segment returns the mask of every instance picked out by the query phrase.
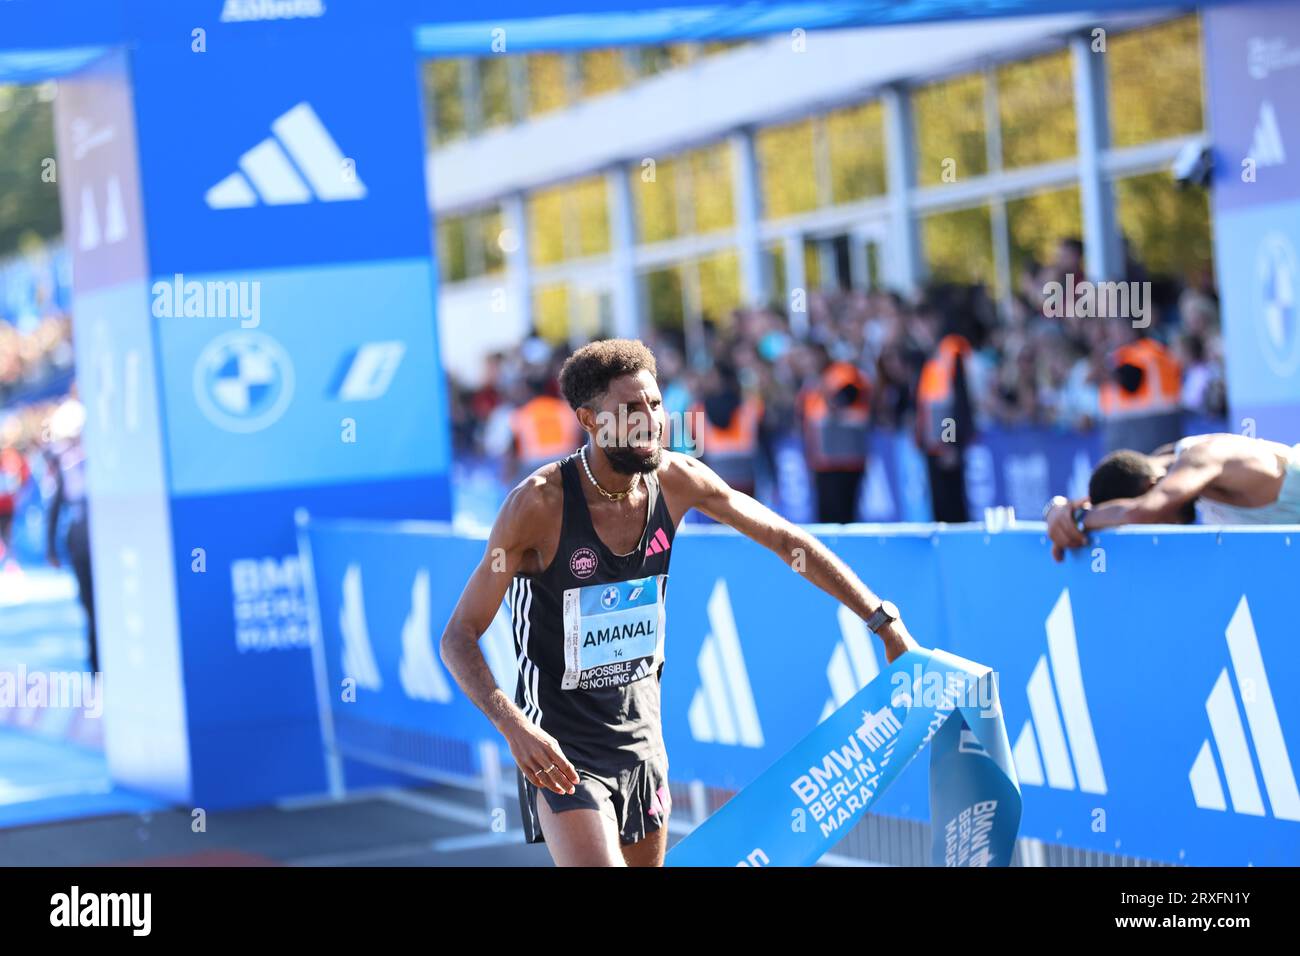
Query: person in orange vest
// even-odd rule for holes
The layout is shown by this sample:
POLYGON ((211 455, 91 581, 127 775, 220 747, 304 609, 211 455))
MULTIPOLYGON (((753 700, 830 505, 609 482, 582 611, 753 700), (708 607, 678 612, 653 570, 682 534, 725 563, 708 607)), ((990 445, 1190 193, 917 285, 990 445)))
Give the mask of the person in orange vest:
POLYGON ((857 502, 866 466, 869 434, 871 384, 856 364, 845 361, 831 361, 823 346, 819 347, 823 357, 823 368, 815 384, 805 388, 800 395, 798 405, 802 426, 806 459, 814 479, 817 507, 817 521, 825 523, 849 523, 857 520, 857 502))
POLYGON ((25 455, 19 448, 16 436, 20 430, 16 418, 12 418, 6 423, 3 445, 0 449, 0 560, 9 560, 10 548, 17 501, 31 474, 25 455))
POLYGON ((1113 350, 1108 361, 1108 376, 1099 386, 1099 407, 1106 449, 1157 447, 1180 439, 1183 434, 1183 415, 1181 405, 1182 366, 1170 351, 1153 338, 1139 337, 1113 350))
POLYGON ((745 394, 735 368, 728 364, 720 364, 712 370, 704 395, 690 409, 701 459, 732 487, 752 496, 756 489, 759 430, 764 411, 764 403, 758 397, 745 394))
POLYGON ((511 413, 510 420, 513 442, 505 464, 507 478, 513 485, 541 466, 567 455, 583 444, 581 429, 567 401, 547 393, 543 383, 534 381, 529 384, 534 396, 511 413))
POLYGON ((965 448, 973 440, 974 424, 972 405, 967 384, 967 368, 973 349, 969 338, 961 332, 960 323, 949 321, 947 330, 922 368, 917 390, 917 410, 915 424, 917 443, 927 460, 933 516, 935 521, 954 523, 966 522, 970 519, 965 488, 965 448))

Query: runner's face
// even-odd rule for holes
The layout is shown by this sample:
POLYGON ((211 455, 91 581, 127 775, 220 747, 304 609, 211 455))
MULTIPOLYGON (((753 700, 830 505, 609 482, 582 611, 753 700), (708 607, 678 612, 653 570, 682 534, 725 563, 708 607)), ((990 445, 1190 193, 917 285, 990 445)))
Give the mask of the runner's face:
POLYGON ((644 371, 614 379, 600 404, 597 416, 595 439, 616 471, 626 474, 654 472, 660 465, 662 449, 661 442, 665 425, 662 398, 655 379, 648 371, 644 371))

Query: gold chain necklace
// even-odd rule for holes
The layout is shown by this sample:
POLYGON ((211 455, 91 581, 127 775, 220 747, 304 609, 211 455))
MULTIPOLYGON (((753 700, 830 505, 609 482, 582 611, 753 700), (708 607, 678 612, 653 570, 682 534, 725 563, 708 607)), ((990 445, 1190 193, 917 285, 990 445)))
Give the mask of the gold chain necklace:
POLYGON ((605 490, 596 480, 585 457, 585 445, 580 448, 580 456, 587 475, 592 483, 605 498, 616 501, 624 499, 637 487, 640 477, 640 473, 634 473, 632 482, 626 490, 616 493, 611 493, 605 490))

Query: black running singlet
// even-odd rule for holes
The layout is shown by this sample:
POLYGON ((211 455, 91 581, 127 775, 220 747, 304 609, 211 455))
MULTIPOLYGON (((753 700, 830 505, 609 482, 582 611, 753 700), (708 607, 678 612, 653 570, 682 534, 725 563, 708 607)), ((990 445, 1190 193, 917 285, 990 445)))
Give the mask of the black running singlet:
POLYGON ((560 543, 551 564, 538 574, 515 574, 509 593, 519 671, 515 700, 528 719, 554 737, 575 767, 623 768, 663 751, 660 717, 660 681, 664 656, 665 600, 671 544, 676 533, 655 473, 642 476, 648 490, 647 523, 635 551, 618 556, 597 537, 581 484, 586 479, 577 451, 561 461, 564 499, 560 543))

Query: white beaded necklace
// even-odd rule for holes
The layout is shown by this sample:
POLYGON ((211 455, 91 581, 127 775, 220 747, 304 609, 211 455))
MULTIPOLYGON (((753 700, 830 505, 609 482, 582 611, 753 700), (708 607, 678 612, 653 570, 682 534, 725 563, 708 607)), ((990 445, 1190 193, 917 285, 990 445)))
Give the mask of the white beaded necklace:
POLYGON ((589 466, 585 452, 585 444, 580 449, 580 457, 587 475, 591 482, 604 497, 610 500, 621 500, 626 497, 637 487, 640 477, 640 473, 634 473, 632 482, 626 490, 618 493, 611 493, 605 490, 597 481, 589 466))

